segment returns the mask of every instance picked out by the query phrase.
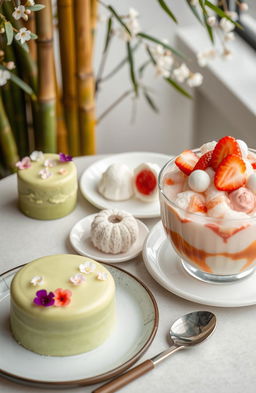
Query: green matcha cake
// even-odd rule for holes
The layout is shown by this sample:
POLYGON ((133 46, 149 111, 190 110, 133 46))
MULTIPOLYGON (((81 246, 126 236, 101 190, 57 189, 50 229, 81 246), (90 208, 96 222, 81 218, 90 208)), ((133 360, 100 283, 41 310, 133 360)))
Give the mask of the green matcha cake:
POLYGON ((115 299, 115 285, 113 277, 103 265, 86 257, 66 254, 43 257, 27 264, 16 273, 11 285, 10 325, 12 333, 17 342, 29 350, 43 355, 56 356, 65 356, 74 355, 92 350, 102 344, 110 335, 114 329, 116 316, 115 299))
POLYGON ((72 157, 66 155, 62 153, 58 154, 45 154, 35 151, 28 157, 26 157, 16 164, 17 168, 19 209, 26 215, 33 218, 47 220, 63 217, 70 213, 74 208, 76 204, 77 194, 77 173, 75 164, 72 161, 72 157))

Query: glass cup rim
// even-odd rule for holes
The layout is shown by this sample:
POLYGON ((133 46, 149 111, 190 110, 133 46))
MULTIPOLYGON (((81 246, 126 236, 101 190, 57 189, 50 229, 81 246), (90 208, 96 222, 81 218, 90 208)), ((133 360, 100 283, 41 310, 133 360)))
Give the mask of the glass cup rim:
MULTIPOLYGON (((158 187, 159 191, 166 201, 174 208, 179 211, 180 211, 185 214, 195 218, 195 220, 200 220, 214 222, 223 224, 223 221, 233 222, 250 221, 256 221, 256 217, 251 217, 249 216, 245 218, 219 218, 208 216, 197 214, 198 213, 189 212, 175 204, 175 203, 168 198, 164 192, 163 188, 161 184, 161 181, 163 173, 167 167, 175 162, 175 159, 179 156, 175 156, 166 162, 166 163, 161 169, 158 176, 158 187)), ((253 153, 256 154, 256 149, 253 149, 250 148, 247 150, 253 153)), ((191 149, 195 154, 201 150, 197 148, 195 149, 191 149)))

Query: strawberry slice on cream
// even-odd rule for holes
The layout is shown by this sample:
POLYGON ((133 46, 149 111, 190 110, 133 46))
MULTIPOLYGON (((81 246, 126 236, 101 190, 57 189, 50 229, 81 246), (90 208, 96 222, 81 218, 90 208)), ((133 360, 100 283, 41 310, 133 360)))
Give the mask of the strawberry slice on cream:
POLYGON ((133 187, 135 196, 139 199, 146 202, 151 202, 156 200, 158 193, 157 181, 160 168, 157 164, 143 163, 134 169, 133 187))

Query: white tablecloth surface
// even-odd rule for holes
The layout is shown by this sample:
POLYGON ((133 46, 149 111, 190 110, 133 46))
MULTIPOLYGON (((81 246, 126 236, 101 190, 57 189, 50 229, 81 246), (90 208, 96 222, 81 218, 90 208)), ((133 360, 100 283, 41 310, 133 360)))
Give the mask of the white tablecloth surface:
MULTIPOLYGON (((211 307, 193 303, 178 297, 163 288, 150 276, 145 267, 141 255, 134 260, 116 265, 127 270, 142 280, 152 291, 158 304, 160 317, 158 332, 151 346, 139 362, 155 355, 168 346, 167 335, 171 323, 181 315, 192 311, 207 309, 214 312, 217 317, 217 327, 213 336, 201 345, 176 353, 153 370, 122 389, 123 393, 136 393, 140 392, 155 393, 202 393, 241 393, 241 391, 248 393, 256 393, 256 307, 230 308, 211 307)), ((31 219, 20 213, 17 207, 17 194, 16 175, 12 175, 0 181, 0 273, 19 265, 45 255, 61 253, 75 253, 70 244, 68 238, 70 230, 75 223, 86 215, 97 212, 96 208, 89 204, 79 192, 77 208, 69 215, 61 219, 50 221, 42 221, 31 219)), ((0 393, 28 392, 42 392, 42 389, 20 385, 6 380, 0 377, 0 393)), ((91 164, 104 156, 93 156, 89 157, 80 157, 75 159, 79 175, 91 164)), ((90 392, 99 385, 90 386, 64 390, 68 392, 90 392)), ((151 228, 158 220, 154 219, 142 220, 151 228)), ((4 355, 0 347, 0 357, 4 355)), ((48 389, 51 393, 57 390, 48 389)))

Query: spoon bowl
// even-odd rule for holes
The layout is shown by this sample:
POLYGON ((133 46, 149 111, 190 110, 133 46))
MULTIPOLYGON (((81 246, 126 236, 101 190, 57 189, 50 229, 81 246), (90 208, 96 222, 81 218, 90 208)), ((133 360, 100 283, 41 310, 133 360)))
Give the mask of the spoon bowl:
POLYGON ((208 311, 197 311, 185 315, 176 320, 172 325, 169 332, 172 341, 175 345, 182 346, 190 346, 198 344, 205 340, 213 331, 216 325, 216 316, 212 313, 208 311))

